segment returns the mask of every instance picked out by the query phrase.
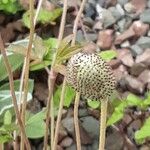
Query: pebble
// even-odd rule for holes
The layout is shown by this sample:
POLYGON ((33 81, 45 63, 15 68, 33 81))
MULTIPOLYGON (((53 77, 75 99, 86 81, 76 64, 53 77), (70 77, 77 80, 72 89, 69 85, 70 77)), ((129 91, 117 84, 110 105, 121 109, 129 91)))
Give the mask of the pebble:
POLYGON ((137 94, 143 94, 144 92, 145 87, 144 83, 133 77, 129 75, 126 75, 124 78, 124 79, 126 86, 128 89, 129 90, 134 93, 137 94))
POLYGON ((143 53, 143 49, 139 46, 135 44, 136 45, 133 45, 129 48, 131 48, 131 52, 134 57, 138 56, 136 55, 141 55, 143 53))
POLYGON ((130 46, 130 42, 128 40, 124 41, 121 45, 121 48, 129 48, 130 46))
POLYGON ((98 139, 99 137, 99 121, 95 119, 95 118, 91 116, 86 116, 88 117, 84 117, 80 118, 81 122, 81 123, 83 127, 89 134, 92 138, 94 138, 98 139))
POLYGON ((62 147, 67 147, 71 146, 72 142, 73 144, 73 139, 69 137, 65 137, 61 142, 60 145, 62 147))
POLYGON ((118 3, 123 6, 124 5, 129 2, 127 1, 129 0, 117 0, 118 3))
POLYGON ((100 31, 98 36, 97 45, 102 49, 110 49, 112 45, 113 39, 113 30, 109 29, 105 29, 107 30, 100 31))
POLYGON ((144 49, 149 48, 150 48, 150 37, 149 37, 144 36, 140 37, 136 43, 137 45, 144 49))
POLYGON ((142 63, 134 63, 132 67, 130 69, 130 74, 134 76, 138 76, 146 69, 146 65, 142 63))
POLYGON ((144 23, 150 23, 150 14, 149 16, 150 12, 150 9, 147 9, 142 12, 144 13, 141 13, 140 18, 140 20, 144 23))
POLYGON ((126 3, 124 6, 124 9, 129 13, 134 13, 135 11, 135 9, 133 5, 129 2, 130 3, 126 3))
POLYGON ((150 81, 150 70, 147 69, 145 70, 139 75, 138 79, 144 83, 145 84, 149 83, 150 81))

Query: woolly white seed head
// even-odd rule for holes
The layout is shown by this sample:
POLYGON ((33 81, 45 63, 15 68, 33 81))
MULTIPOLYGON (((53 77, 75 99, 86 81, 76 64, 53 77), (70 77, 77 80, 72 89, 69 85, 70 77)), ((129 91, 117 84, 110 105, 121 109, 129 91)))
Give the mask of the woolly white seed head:
POLYGON ((70 85, 77 91, 81 93, 81 95, 82 95, 87 98, 96 100, 105 99, 111 96, 115 88, 115 79, 111 69, 104 60, 99 57, 98 55, 94 54, 89 54, 81 52, 78 53, 72 56, 68 62, 67 67, 67 80, 70 85))

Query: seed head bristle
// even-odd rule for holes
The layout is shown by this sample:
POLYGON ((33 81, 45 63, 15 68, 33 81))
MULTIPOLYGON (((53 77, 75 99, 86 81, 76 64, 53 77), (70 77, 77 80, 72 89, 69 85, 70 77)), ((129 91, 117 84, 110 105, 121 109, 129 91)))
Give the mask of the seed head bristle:
POLYGON ((77 91, 81 93, 84 97, 91 99, 98 100, 109 98, 113 92, 114 91, 116 82, 115 83, 115 78, 111 69, 104 60, 100 58, 97 54, 89 54, 81 52, 78 53, 72 56, 68 62, 67 67, 67 80, 70 85, 77 91))

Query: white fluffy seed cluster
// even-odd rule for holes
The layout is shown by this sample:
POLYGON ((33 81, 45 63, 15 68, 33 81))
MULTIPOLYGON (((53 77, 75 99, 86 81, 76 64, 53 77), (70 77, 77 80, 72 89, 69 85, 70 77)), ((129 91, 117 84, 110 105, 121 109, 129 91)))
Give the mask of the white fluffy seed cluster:
POLYGON ((67 65, 67 75, 66 77, 68 82, 75 90, 79 92, 86 98, 95 100, 99 100, 109 98, 113 92, 114 91, 116 82, 115 83, 115 78, 111 69, 104 60, 100 58, 97 54, 89 54, 81 52, 79 52, 70 58, 67 65))

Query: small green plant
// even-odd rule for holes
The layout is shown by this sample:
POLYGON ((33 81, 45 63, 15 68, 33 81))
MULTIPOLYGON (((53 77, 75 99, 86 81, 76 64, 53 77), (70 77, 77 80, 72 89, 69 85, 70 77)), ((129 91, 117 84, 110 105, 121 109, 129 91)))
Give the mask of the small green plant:
POLYGON ((16 12, 22 9, 18 2, 18 0, 0 0, 0 10, 5 11, 3 12, 15 14, 16 12))

